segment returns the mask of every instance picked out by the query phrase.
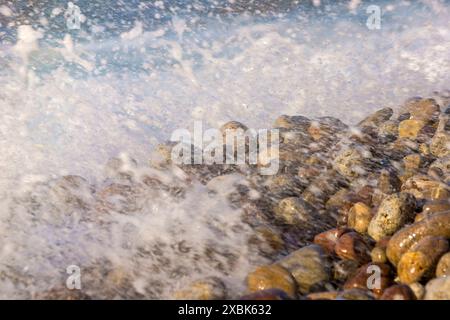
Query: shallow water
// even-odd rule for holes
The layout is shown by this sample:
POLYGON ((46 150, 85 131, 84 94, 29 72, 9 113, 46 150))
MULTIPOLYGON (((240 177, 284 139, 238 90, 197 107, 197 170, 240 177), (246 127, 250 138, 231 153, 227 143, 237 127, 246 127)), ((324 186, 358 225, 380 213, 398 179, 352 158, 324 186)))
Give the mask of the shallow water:
MULTIPOLYGON (((45 1, 28 8, 21 7, 23 1, 0 1, 0 8, 0 224, 0 297, 23 297, 60 285, 68 265, 93 266, 106 262, 130 275, 135 290, 146 297, 167 297, 173 288, 201 274, 217 275, 225 279, 228 285, 239 288, 247 271, 263 258, 253 256, 245 244, 250 233, 240 222, 239 212, 228 205, 222 192, 210 197, 203 185, 195 184, 182 201, 174 201, 170 195, 146 195, 139 209, 126 215, 115 212, 105 216, 102 224, 90 221, 89 214, 62 201, 58 195, 50 196, 45 180, 67 174, 80 174, 98 187, 104 185, 106 161, 122 153, 133 157, 139 164, 134 174, 142 174, 153 146, 169 138, 173 130, 192 127, 194 120, 203 120, 205 127, 217 127, 229 120, 239 120, 256 129, 269 126, 279 114, 337 117, 352 125, 369 113, 386 106, 397 108, 406 98, 449 89, 450 77, 450 5, 448 1, 379 1, 383 14, 381 30, 369 30, 365 24, 368 16, 365 2, 353 7, 345 0, 334 6, 324 0, 317 7, 307 3, 302 6, 261 4, 248 10, 241 3, 213 5, 207 1, 186 2, 118 1, 117 6, 103 7, 100 1, 76 1, 86 17, 79 30, 67 30, 64 19, 65 1, 45 1), (221 271, 214 263, 202 261, 196 266, 194 252, 182 254, 169 246, 182 241, 201 252, 208 245, 233 254, 238 261, 221 271), (165 262, 158 261, 158 254, 141 254, 142 248, 163 242, 165 262), (30 189, 33 193, 33 206, 22 199, 30 189), (27 280, 19 284, 11 280, 11 273, 27 280), (216 223, 223 233, 219 238, 210 223, 216 223), (170 266, 159 271, 161 263, 170 266), (176 275, 179 267, 187 270, 176 275)), ((118 297, 126 297, 128 293, 118 292, 118 297)), ((88 191, 82 195, 92 201, 88 191)))

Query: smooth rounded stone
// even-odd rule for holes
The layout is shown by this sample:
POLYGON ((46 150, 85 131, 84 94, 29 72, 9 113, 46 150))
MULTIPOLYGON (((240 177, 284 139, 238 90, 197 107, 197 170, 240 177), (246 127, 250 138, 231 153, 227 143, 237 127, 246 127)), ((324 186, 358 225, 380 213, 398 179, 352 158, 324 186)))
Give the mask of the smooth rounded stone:
POLYGON ((449 276, 450 276, 450 252, 446 253, 440 258, 436 268, 436 277, 449 276))
POLYGON ((278 202, 274 209, 275 218, 287 224, 291 225, 304 223, 311 222, 315 214, 315 208, 306 202, 302 199, 297 197, 289 197, 285 198, 278 202))
POLYGON ((358 202, 349 210, 348 215, 348 227, 354 229, 360 233, 366 233, 371 220, 373 215, 371 208, 362 202, 358 202))
POLYGON ((407 284, 411 283, 418 282, 424 278, 434 275, 436 266, 439 259, 449 248, 448 242, 445 238, 432 236, 428 236, 423 238, 415 244, 405 253, 401 257, 397 266, 397 270, 400 281, 407 284))
POLYGON ((405 120, 400 122, 398 128, 399 138, 403 138, 416 139, 418 136, 420 131, 425 127, 426 123, 425 121, 419 120, 415 120, 409 119, 411 120, 405 120))
POLYGON ((450 300, 450 277, 440 277, 431 280, 428 282, 425 288, 425 292, 424 300, 450 300))
POLYGON ((417 300, 422 300, 425 294, 425 287, 420 283, 416 282, 414 283, 408 284, 408 285, 413 292, 417 300))
POLYGON ((317 292, 308 294, 306 297, 307 300, 335 300, 337 297, 339 293, 338 291, 326 291, 324 292, 317 292))
POLYGON ((430 144, 430 150, 433 155, 437 157, 444 157, 450 155, 450 133, 448 128, 450 121, 448 116, 440 118, 439 126, 430 144))
POLYGON ((361 264, 367 263, 371 261, 370 254, 370 247, 358 233, 354 232, 349 232, 342 235, 338 240, 335 247, 335 254, 342 259, 355 261, 361 264))
POLYGON ((296 281, 288 270, 277 264, 272 264, 274 265, 261 266, 252 272, 247 276, 247 288, 250 293, 257 292, 261 290, 272 289, 278 289, 282 290, 287 293, 290 297, 295 298, 297 293, 297 288, 296 281))
POLYGON ((361 202, 369 206, 372 206, 372 199, 375 189, 375 188, 369 185, 365 185, 359 189, 356 194, 356 195, 359 199, 358 203, 359 202, 361 202))
POLYGON ((427 122, 432 121, 436 121, 437 117, 438 117, 440 112, 440 108, 438 104, 435 99, 431 98, 416 98, 409 101, 405 103, 402 113, 407 113, 411 116, 408 118, 413 119, 427 121, 427 122))
POLYGON ((215 277, 210 277, 198 280, 191 283, 185 288, 177 291, 173 293, 173 298, 177 300, 222 300, 226 298, 227 292, 225 284, 219 279, 215 277))
POLYGON ((337 295, 336 300, 374 300, 374 298, 371 292, 364 289, 355 288, 351 289, 345 290, 337 295))
POLYGON ((391 271, 389 265, 385 264, 373 263, 369 263, 360 267, 355 273, 355 274, 346 281, 343 288, 347 290, 350 289, 356 289, 371 290, 376 297, 380 297, 386 288, 387 288, 392 284, 391 271), (378 269, 380 273, 379 285, 378 287, 376 276, 376 270, 378 269))
POLYGON ((267 290, 262 290, 240 297, 239 300, 290 300, 292 299, 287 293, 282 290, 278 289, 265 289, 267 290))
POLYGON ((315 291, 324 285, 330 278, 330 264, 327 256, 324 250, 319 245, 309 245, 291 253, 277 262, 277 264, 289 270, 295 279, 301 294, 306 294, 315 291))
POLYGON ((280 235, 277 231, 272 228, 268 226, 261 225, 254 229, 255 233, 249 240, 249 244, 256 247, 259 252, 264 255, 269 257, 274 255, 282 251, 285 247, 284 242, 280 235))
POLYGON ((415 197, 408 193, 401 192, 389 196, 384 199, 378 209, 376 214, 371 221, 368 228, 368 234, 377 241, 384 237, 392 235, 407 223, 412 222, 415 214, 415 197))
POLYGON ((360 265, 358 262, 351 260, 341 260, 333 262, 333 279, 337 281, 342 282, 346 281, 351 276, 355 274, 358 269, 360 265))
POLYGON ((393 112, 392 108, 387 107, 379 110, 372 114, 367 117, 359 123, 358 124, 359 127, 369 126, 378 127, 387 121, 392 117, 393 113, 393 112))
POLYGON ((411 225, 405 227, 393 235, 388 244, 386 252, 389 260, 395 267, 404 253, 408 251, 411 247, 424 237, 431 236, 450 238, 450 213, 445 213, 439 213, 429 216, 422 220, 411 225))
POLYGON ((314 244, 320 245, 323 249, 329 253, 333 253, 335 249, 336 244, 338 240, 344 233, 349 232, 350 232, 350 230, 346 228, 334 228, 323 232, 316 235, 313 240, 314 244))
POLYGON ((393 194, 391 193, 399 192, 401 187, 401 182, 397 175, 394 173, 387 170, 382 170, 378 178, 378 181, 377 186, 379 190, 385 194, 393 194))
POLYGON ((414 153, 416 154, 411 154, 404 157, 403 159, 403 163, 405 170, 413 172, 416 172, 421 167, 424 162, 423 158, 420 154, 414 153))
POLYGON ((380 298, 380 300, 415 300, 417 299, 414 293, 411 288, 407 285, 399 284, 401 285, 395 285, 390 287, 385 290, 383 294, 380 298))
POLYGON ((390 120, 383 123, 379 126, 378 127, 378 136, 382 139, 380 139, 383 143, 395 141, 397 139, 398 135, 398 122, 393 120, 390 120))
POLYGON ((334 159, 333 168, 345 177, 350 178, 348 179, 353 179, 357 178, 365 173, 365 162, 363 154, 360 148, 353 147, 349 147, 339 153, 337 157, 334 159))
POLYGON ((111 210, 120 213, 130 213, 135 212, 141 209, 142 205, 139 200, 139 195, 140 191, 138 186, 114 183, 112 183, 98 192, 96 195, 97 201, 97 209, 101 211, 107 211, 111 210))
POLYGON ((432 215, 437 213, 450 212, 450 201, 448 200, 435 200, 433 201, 427 201, 423 206, 423 208, 421 214, 422 215, 420 220, 430 215, 432 215))
POLYGON ((413 195, 418 199, 442 200, 450 198, 450 187, 443 183, 439 181, 435 180, 430 177, 423 175, 417 175, 408 179, 402 186, 401 191, 407 192, 413 195))
POLYGON ((293 175, 281 173, 276 175, 270 176, 264 184, 268 191, 272 197, 281 198, 298 195, 302 193, 305 187, 301 182, 299 178, 293 175))
POLYGON ((302 116, 294 116, 282 115, 276 119, 273 125, 274 128, 281 128, 290 129, 301 130, 306 132, 311 122, 311 120, 306 117, 302 116))
POLYGON ((371 256, 372 262, 377 263, 386 263, 387 261, 386 251, 384 248, 378 247, 374 247, 371 252, 371 256))

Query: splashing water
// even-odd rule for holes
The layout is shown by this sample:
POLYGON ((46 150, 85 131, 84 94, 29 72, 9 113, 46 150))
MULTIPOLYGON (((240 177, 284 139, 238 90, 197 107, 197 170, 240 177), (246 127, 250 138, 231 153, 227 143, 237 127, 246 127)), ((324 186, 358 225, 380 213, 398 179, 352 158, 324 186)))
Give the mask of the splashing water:
POLYGON ((238 120, 254 128, 268 127, 278 115, 334 116, 352 125, 377 108, 389 106, 395 108, 407 98, 450 88, 450 30, 448 22, 450 4, 446 1, 379 1, 383 14, 381 30, 369 30, 365 25, 367 17, 364 1, 347 1, 334 5, 325 1, 302 5, 270 7, 270 2, 247 8, 239 1, 212 6, 209 2, 118 1, 116 8, 105 8, 97 1, 76 1, 85 17, 80 30, 67 30, 64 19, 65 1, 48 1, 30 8, 19 1, 0 3, 0 202, 0 297, 28 297, 64 284, 66 266, 74 264, 91 271, 101 264, 108 270, 122 270, 134 293, 94 288, 94 296, 126 297, 131 296, 168 297, 174 289, 200 274, 218 276, 238 292, 242 289, 242 279, 255 264, 263 262, 247 245, 251 231, 241 223, 239 210, 230 207, 223 193, 210 194, 205 186, 193 183, 183 199, 175 201, 170 193, 141 189, 134 208, 123 215, 117 207, 102 215, 97 208, 90 188, 102 189, 108 177, 103 166, 112 157, 125 153, 137 160, 138 165, 130 169, 134 177, 146 176, 148 157, 154 144, 169 139, 172 130, 191 127, 194 120, 202 120, 207 126, 216 127, 229 120, 238 120), (73 173, 85 177, 75 202, 67 200, 67 189, 57 177, 73 173), (212 247, 221 254, 205 254, 212 247))

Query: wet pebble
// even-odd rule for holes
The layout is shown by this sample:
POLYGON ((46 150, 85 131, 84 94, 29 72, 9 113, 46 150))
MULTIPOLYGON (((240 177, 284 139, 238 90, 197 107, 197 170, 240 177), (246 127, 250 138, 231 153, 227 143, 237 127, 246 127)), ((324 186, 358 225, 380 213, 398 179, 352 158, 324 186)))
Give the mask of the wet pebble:
POLYGON ((252 272, 247 276, 247 288, 250 293, 258 292, 259 291, 269 289, 278 289, 283 291, 287 293, 290 297, 294 298, 297 294, 297 288, 296 281, 288 270, 279 265, 275 264, 273 265, 261 266, 252 272))
POLYGON ((330 278, 330 264, 324 250, 319 245, 310 245, 297 250, 278 261, 277 264, 285 268, 290 271, 298 285, 299 291, 302 294, 306 294, 310 292, 319 290, 330 278))
POLYGON ((386 236, 389 236, 393 234, 407 223, 413 220, 415 213, 415 198, 411 194, 402 192, 391 195, 385 198, 382 202, 375 215, 371 221, 368 228, 368 233, 373 239, 378 240, 386 236))

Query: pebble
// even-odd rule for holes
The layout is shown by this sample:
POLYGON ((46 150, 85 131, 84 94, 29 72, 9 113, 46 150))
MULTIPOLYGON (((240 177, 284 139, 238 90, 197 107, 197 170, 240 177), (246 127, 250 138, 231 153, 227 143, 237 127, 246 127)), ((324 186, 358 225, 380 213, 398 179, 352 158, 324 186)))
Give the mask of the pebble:
POLYGON ((316 235, 313 240, 314 244, 320 245, 321 247, 329 253, 333 253, 335 251, 335 247, 338 240, 343 234, 350 231, 349 229, 345 228, 334 228, 323 232, 316 235))
POLYGON ((401 190, 409 193, 414 195, 418 199, 440 200, 444 200, 450 198, 450 188, 443 183, 428 176, 422 175, 417 175, 408 179, 402 186, 401 190))
POLYGON ((406 103, 403 111, 409 114, 409 118, 412 119, 427 121, 427 122, 431 121, 435 121, 440 112, 440 108, 438 104, 435 99, 429 98, 420 98, 416 99, 412 99, 406 103))
POLYGON ((368 229, 368 234, 377 241, 386 236, 392 235, 407 223, 413 221, 415 213, 415 197, 408 193, 401 192, 389 196, 384 199, 370 223, 368 229))
POLYGON ((445 254, 440 258, 436 268, 436 277, 449 276, 450 276, 450 252, 449 252, 445 254))
POLYGON ((426 122, 421 120, 417 120, 409 119, 400 122, 398 130, 399 134, 399 138, 404 138, 415 139, 418 137, 419 133, 426 124, 426 122))
POLYGON ((436 265, 440 258, 449 248, 448 242, 445 238, 433 236, 428 236, 423 238, 415 244, 405 253, 401 257, 397 266, 397 270, 400 281, 406 284, 417 282, 426 277, 431 277, 435 272, 436 265))
POLYGON ((360 233, 366 233, 373 215, 371 208, 362 202, 357 202, 359 203, 355 203, 348 213, 348 227, 354 229, 360 233))
POLYGON ((292 299, 287 293, 282 290, 278 289, 265 289, 267 290, 262 290, 240 297, 239 300, 290 300, 292 299))
POLYGON ((359 127, 363 127, 368 126, 378 127, 387 121, 391 118, 393 114, 393 110, 390 108, 383 108, 370 115, 363 120, 359 123, 358 124, 359 127))
POLYGON ((364 157, 361 149, 354 147, 350 147, 344 150, 338 154, 334 161, 333 166, 337 171, 345 177, 352 179, 357 178, 365 173, 364 157))
POLYGON ((308 127, 311 123, 311 120, 306 117, 302 116, 294 116, 282 115, 276 119, 273 125, 274 128, 282 128, 292 130, 292 129, 297 130, 302 130, 306 132, 308 127))
POLYGON ((313 218, 315 209, 308 203, 301 198, 297 197, 290 197, 280 200, 274 209, 275 218, 285 223, 290 225, 299 224, 307 222, 311 222, 312 218, 313 218))
POLYGON ((401 182, 397 175, 394 173, 387 170, 382 170, 378 179, 378 183, 377 186, 380 191, 385 194, 392 194, 396 192, 399 192, 401 187, 401 182))
POLYGON ((344 289, 357 289, 368 290, 371 285, 375 285, 371 290, 376 297, 380 297, 386 288, 390 286, 392 282, 391 275, 391 270, 388 264, 384 264, 374 263, 370 263, 362 266, 356 271, 355 275, 350 278, 346 281, 344 285, 344 289), (376 274, 368 267, 372 266, 379 267, 380 269, 380 285, 381 286, 377 287, 375 282, 373 283, 368 278, 376 274))
POLYGON ((408 285, 413 292, 417 300, 422 300, 425 294, 425 287, 420 283, 416 282, 414 283, 408 284, 408 285))
POLYGON ((395 285, 390 287, 386 289, 380 298, 380 300, 415 300, 417 299, 414 293, 411 288, 407 285, 399 284, 401 285, 395 285))
POLYGON ((393 265, 397 265, 402 255, 420 240, 425 237, 430 236, 443 237, 447 239, 450 238, 450 213, 446 212, 447 213, 439 213, 429 216, 422 220, 411 225, 405 227, 393 235, 388 244, 386 252, 388 259, 393 265))
POLYGON ((424 300, 450 300, 450 277, 440 277, 431 280, 428 282, 425 288, 425 292, 424 300))
POLYGON ((181 290, 174 292, 173 297, 177 300, 221 300, 226 298, 226 288, 224 283, 219 279, 215 277, 209 277, 204 279, 198 280, 191 283, 185 288, 181 290))
POLYGON ((371 260, 370 253, 370 247, 358 233, 354 232, 349 232, 342 235, 337 242, 335 248, 335 252, 340 259, 352 260, 362 264, 369 262, 371 260))
POLYGON ((431 141, 430 146, 430 150, 433 155, 437 157, 444 157, 450 155, 450 150, 449 146, 450 142, 450 134, 447 128, 448 126, 449 116, 441 118, 438 129, 436 133, 431 141))
POLYGON ((351 276, 356 273, 360 265, 358 262, 350 260, 341 260, 333 262, 333 279, 340 282, 345 282, 351 276))
POLYGON ((417 215, 415 219, 415 223, 429 216, 437 213, 441 213, 445 212, 450 211, 450 201, 446 200, 436 200, 434 201, 428 201, 423 205, 422 212, 417 215))
POLYGON ((325 251, 319 245, 309 245, 291 253, 277 262, 277 264, 289 270, 298 284, 299 292, 302 294, 306 294, 321 288, 325 282, 327 282, 330 278, 330 265, 325 251))
POLYGON ((374 296, 373 295, 370 291, 364 289, 356 288, 352 288, 354 289, 343 290, 345 291, 339 293, 336 298, 336 300, 374 300, 374 296))
POLYGON ((309 300, 334 300, 338 297, 339 293, 340 292, 334 291, 327 291, 325 292, 321 292, 311 293, 306 296, 306 299, 309 300))
POLYGON ((250 293, 254 293, 262 290, 271 289, 278 289, 283 291, 291 297, 295 298, 297 294, 297 288, 296 281, 288 270, 277 264, 273 264, 259 267, 247 276, 247 288, 250 293))
POLYGON ((387 261, 386 250, 383 248, 379 247, 375 247, 371 252, 371 256, 372 262, 377 263, 386 263, 387 261))

